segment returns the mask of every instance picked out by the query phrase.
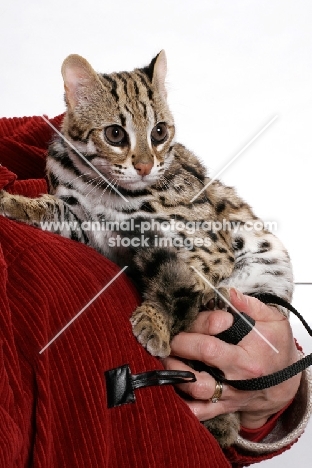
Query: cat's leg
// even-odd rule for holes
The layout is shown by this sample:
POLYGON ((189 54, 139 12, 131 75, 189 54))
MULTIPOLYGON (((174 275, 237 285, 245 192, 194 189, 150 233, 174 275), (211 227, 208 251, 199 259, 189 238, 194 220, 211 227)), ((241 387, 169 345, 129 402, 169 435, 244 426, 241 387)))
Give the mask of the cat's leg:
POLYGON ((19 195, 10 194, 3 190, 0 193, 0 214, 9 218, 35 226, 47 231, 56 233, 68 238, 72 238, 81 242, 85 242, 85 236, 80 227, 79 221, 66 203, 52 195, 45 194, 37 198, 31 198, 19 195))
POLYGON ((55 207, 56 201, 53 196, 45 195, 39 198, 30 198, 19 195, 13 195, 3 190, 0 193, 0 212, 2 215, 15 220, 24 222, 33 225, 38 225, 43 220, 51 221, 54 220, 55 207))
POLYGON ((229 289, 225 286, 219 287, 220 279, 230 276, 233 266, 234 258, 229 259, 230 255, 224 255, 221 259, 222 252, 218 251, 216 262, 211 261, 211 252, 187 252, 182 249, 151 247, 134 252, 133 260, 134 266, 131 276, 138 284, 138 288, 143 294, 144 302, 134 313, 131 319, 134 334, 142 345, 153 355, 164 357, 170 353, 170 340, 181 331, 188 329, 195 319, 202 307, 214 304, 213 308, 227 308, 229 301, 229 289))
MULTIPOLYGON (((247 294, 258 293, 270 293, 278 295, 286 300, 291 301, 293 289, 293 276, 291 262, 288 254, 281 242, 270 230, 266 229, 267 223, 257 218, 249 206, 238 196, 233 188, 224 186, 220 181, 215 181, 209 185, 209 197, 218 209, 219 224, 226 227, 231 236, 231 241, 235 255, 234 271, 229 279, 222 282, 223 286, 232 286, 247 294)), ((270 229, 275 226, 271 223, 270 229)))
POLYGON ((137 281, 139 287, 143 292, 143 303, 136 309, 131 318, 133 333, 141 344, 153 355, 166 358, 170 353, 170 341, 172 337, 181 331, 187 329, 197 316, 202 300, 202 288, 196 276, 185 262, 181 260, 173 249, 150 248, 138 252, 134 258, 135 267, 132 275, 137 281))
POLYGON ((218 442, 223 449, 230 446, 236 441, 240 427, 240 419, 238 413, 230 413, 226 414, 222 414, 209 420, 203 421, 203 425, 207 428, 218 441, 218 442))
POLYGON ((230 278, 222 282, 222 285, 226 287, 232 286, 238 289, 245 294, 262 293, 269 293, 274 294, 288 301, 291 301, 293 290, 293 277, 291 261, 287 252, 279 239, 270 232, 263 230, 257 231, 244 229, 244 223, 238 232, 233 232, 233 243, 235 255, 234 269, 230 278))

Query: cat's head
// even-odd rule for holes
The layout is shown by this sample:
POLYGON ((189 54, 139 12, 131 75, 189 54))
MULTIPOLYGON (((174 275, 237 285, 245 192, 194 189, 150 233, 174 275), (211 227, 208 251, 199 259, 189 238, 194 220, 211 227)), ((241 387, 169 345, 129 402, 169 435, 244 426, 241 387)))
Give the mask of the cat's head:
POLYGON ((101 173, 111 182, 129 190, 139 190, 158 181, 173 158, 171 152, 175 130, 173 118, 167 104, 165 82, 167 68, 165 51, 161 51, 147 67, 128 72, 105 74, 96 73, 88 62, 79 55, 69 55, 62 64, 62 73, 64 81, 67 110, 63 125, 63 133, 80 152, 84 154, 101 173))

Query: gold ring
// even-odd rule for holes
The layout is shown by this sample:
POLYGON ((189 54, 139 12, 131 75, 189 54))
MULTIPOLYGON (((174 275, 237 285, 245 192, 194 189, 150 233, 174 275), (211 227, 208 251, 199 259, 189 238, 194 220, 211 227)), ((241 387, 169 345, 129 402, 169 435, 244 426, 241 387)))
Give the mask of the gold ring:
POLYGON ((222 395, 223 388, 223 384, 221 382, 217 381, 216 381, 214 394, 212 395, 211 399, 210 399, 212 403, 217 403, 220 399, 222 395))

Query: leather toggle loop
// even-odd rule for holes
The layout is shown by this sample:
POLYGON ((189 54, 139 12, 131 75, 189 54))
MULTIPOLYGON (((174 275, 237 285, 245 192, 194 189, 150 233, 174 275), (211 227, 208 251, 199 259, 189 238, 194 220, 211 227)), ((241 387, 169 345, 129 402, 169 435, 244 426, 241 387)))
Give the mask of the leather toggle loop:
POLYGON ((106 382, 107 392, 107 402, 108 408, 112 408, 118 406, 129 403, 134 403, 136 399, 135 398, 134 390, 145 387, 153 386, 170 385, 182 383, 195 382, 196 380, 194 373, 186 371, 155 370, 132 375, 129 365, 124 365, 119 367, 109 370, 104 373, 106 382))

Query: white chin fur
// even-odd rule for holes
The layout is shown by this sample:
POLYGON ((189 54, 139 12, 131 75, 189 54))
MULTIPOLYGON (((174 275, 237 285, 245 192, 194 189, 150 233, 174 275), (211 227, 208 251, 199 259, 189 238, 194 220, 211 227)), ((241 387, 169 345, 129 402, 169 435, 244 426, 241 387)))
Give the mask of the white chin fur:
POLYGON ((119 186, 124 188, 128 190, 132 190, 132 191, 145 189, 155 183, 156 183, 157 179, 156 177, 146 176, 142 178, 141 177, 135 180, 132 179, 124 180, 121 179, 117 181, 119 186))
POLYGON ((151 185, 151 183, 143 180, 142 178, 141 180, 135 181, 118 181, 118 185, 128 190, 134 191, 136 190, 140 190, 144 189, 150 185, 151 185))

